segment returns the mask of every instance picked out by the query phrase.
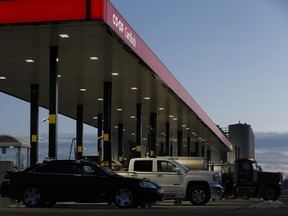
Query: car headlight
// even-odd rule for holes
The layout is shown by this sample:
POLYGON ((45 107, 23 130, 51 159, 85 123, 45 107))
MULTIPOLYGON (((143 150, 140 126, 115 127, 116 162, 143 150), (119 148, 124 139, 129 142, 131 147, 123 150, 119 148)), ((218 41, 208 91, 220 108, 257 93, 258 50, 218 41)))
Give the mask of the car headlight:
POLYGON ((213 173, 212 178, 213 176, 213 181, 219 183, 221 183, 221 174, 219 173, 213 173))
POLYGON ((139 183, 140 186, 144 188, 157 189, 156 185, 150 182, 144 181, 143 181, 139 183))

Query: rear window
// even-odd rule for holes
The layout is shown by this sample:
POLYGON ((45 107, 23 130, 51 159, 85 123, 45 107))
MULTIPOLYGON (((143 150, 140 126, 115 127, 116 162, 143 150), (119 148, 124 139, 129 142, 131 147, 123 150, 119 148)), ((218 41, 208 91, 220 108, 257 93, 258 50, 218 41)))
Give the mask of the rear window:
POLYGON ((152 167, 153 161, 144 161, 138 160, 140 161, 134 161, 134 171, 152 172, 152 167))
POLYGON ((74 167, 72 163, 52 163, 48 164, 43 164, 43 165, 38 167, 34 169, 34 172, 43 173, 52 173, 69 174, 74 174, 74 167))

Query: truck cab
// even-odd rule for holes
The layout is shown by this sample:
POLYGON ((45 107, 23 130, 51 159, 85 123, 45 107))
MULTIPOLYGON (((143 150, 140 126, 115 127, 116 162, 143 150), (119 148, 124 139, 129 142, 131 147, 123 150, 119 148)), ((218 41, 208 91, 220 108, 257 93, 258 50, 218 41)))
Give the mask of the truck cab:
POLYGON ((283 178, 281 173, 263 172, 260 166, 258 166, 256 161, 251 159, 240 159, 235 161, 234 168, 233 186, 234 194, 241 197, 253 197, 257 196, 262 198, 265 200, 276 200, 279 198, 281 191, 281 185, 283 178))

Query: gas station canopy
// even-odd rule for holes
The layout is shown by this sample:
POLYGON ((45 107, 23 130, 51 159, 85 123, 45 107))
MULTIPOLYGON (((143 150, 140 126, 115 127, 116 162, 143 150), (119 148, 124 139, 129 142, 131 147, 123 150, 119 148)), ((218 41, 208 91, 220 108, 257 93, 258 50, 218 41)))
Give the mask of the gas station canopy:
POLYGON ((103 112, 103 82, 112 82, 112 133, 117 134, 117 125, 121 123, 124 127, 124 138, 135 141, 136 119, 136 104, 142 104, 142 122, 143 138, 148 137, 149 113, 157 113, 157 142, 165 142, 165 124, 170 123, 170 137, 171 141, 177 140, 177 131, 183 131, 183 137, 190 137, 193 141, 203 142, 209 147, 218 151, 232 151, 231 143, 195 101, 147 46, 112 5, 109 1, 103 0, 13 0, 9 1, 0 1, 0 91, 7 94, 29 102, 31 101, 31 84, 39 84, 39 106, 49 108, 49 47, 54 46, 59 47, 58 74, 58 111, 65 116, 76 119, 76 108, 80 103, 84 107, 83 122, 97 128, 97 115, 103 112))

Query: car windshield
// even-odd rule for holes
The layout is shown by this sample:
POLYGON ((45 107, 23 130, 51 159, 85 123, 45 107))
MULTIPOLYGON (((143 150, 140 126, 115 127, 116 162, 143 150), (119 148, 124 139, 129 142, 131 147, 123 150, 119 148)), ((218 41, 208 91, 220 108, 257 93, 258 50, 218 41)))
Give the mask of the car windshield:
POLYGON ((173 163, 176 164, 178 164, 176 165, 181 168, 186 172, 191 170, 185 166, 174 160, 173 159, 173 163))
POLYGON ((91 163, 95 166, 96 166, 102 171, 109 175, 118 175, 114 172, 109 168, 108 168, 101 166, 98 164, 94 162, 89 162, 91 163))

